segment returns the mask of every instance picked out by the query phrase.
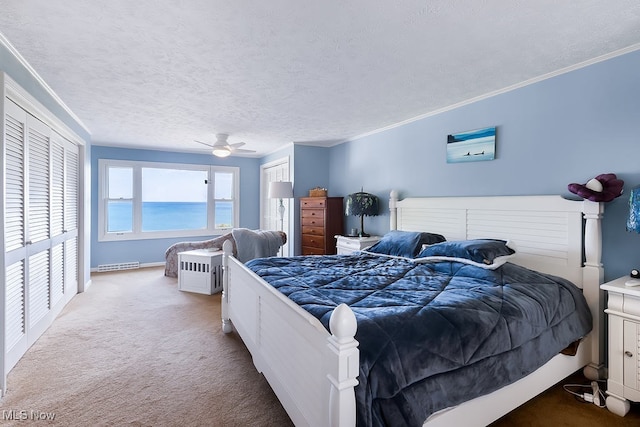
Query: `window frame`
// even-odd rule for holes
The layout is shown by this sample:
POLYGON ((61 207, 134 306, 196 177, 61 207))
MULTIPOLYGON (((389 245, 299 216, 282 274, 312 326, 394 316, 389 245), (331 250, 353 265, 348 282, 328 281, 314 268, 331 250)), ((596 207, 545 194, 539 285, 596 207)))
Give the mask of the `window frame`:
POLYGON ((239 225, 239 213, 240 209, 239 198, 239 167, 198 164, 188 164, 108 159, 98 159, 98 241, 120 241, 137 240, 215 235, 224 233, 239 225), (192 230, 178 230, 142 231, 142 168, 200 171, 207 172, 207 228, 192 230), (132 231, 107 232, 108 186, 108 170, 112 167, 133 168, 133 227, 132 231), (230 227, 216 228, 215 209, 215 203, 222 199, 215 199, 215 172, 229 173, 233 175, 232 205, 233 209, 233 223, 230 227))

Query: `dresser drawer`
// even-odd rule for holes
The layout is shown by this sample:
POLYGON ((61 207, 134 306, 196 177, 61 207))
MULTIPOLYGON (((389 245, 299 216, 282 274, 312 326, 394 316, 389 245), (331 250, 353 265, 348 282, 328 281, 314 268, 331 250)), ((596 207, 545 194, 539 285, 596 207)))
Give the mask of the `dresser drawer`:
POLYGON ((324 210, 320 209, 305 209, 301 211, 301 215, 303 220, 306 218, 311 218, 324 219, 324 210))
POLYGON ((378 242, 381 238, 379 236, 361 237, 353 237, 343 236, 337 235, 339 236, 335 236, 337 240, 337 253, 342 254, 350 254, 354 252, 362 250, 371 246, 378 242))
POLYGON ((306 199, 301 199, 301 207, 302 209, 307 208, 325 208, 326 206, 326 199, 324 198, 304 198, 306 199))
POLYGON ((301 222, 303 227, 306 226, 316 227, 320 227, 323 228, 325 224, 325 222, 323 218, 311 217, 303 217, 301 222))
POLYGON ((324 255, 325 253, 323 248, 305 247, 303 245, 302 250, 302 255, 324 255))
POLYGON ((302 228, 302 233, 303 235, 307 235, 324 236, 324 227, 320 226, 309 226, 303 225, 302 228))
POLYGON ((323 251, 325 246, 324 243, 325 241, 323 236, 309 235, 303 234, 302 237, 302 246, 305 247, 321 248, 323 251))
POLYGON ((362 246, 358 238, 347 239, 347 238, 338 237, 337 240, 337 245, 347 250, 353 251, 357 251, 362 249, 362 246))

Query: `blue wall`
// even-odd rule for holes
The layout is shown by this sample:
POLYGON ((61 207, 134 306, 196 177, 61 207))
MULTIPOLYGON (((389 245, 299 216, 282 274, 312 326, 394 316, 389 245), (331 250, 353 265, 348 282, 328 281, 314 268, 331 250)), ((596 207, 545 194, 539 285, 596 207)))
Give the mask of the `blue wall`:
POLYGON ((204 236, 188 238, 156 239, 109 242, 98 242, 98 159, 132 160, 153 162, 195 164, 208 164, 224 166, 236 166, 240 168, 240 226, 254 229, 259 227, 259 159, 230 157, 222 159, 206 154, 195 154, 119 148, 93 145, 91 155, 91 180, 92 184, 91 193, 92 218, 91 237, 91 267, 96 268, 99 264, 104 264, 137 261, 143 264, 163 262, 165 250, 172 244, 179 241, 192 240, 203 240, 213 236, 204 236))
MULTIPOLYGON (((300 145, 296 145, 294 152, 294 178, 295 194, 296 198, 308 196, 309 190, 317 187, 328 188, 328 196, 341 196, 341 193, 335 193, 332 189, 330 183, 330 156, 329 149, 325 148, 300 145)), ((300 219, 300 206, 299 199, 296 199, 294 213, 294 229, 297 235, 293 238, 295 254, 300 254, 302 249, 300 232, 301 228, 300 219)))
MULTIPOLYGON (((607 280, 627 274, 632 267, 640 267, 640 236, 625 231, 629 189, 640 184, 640 50, 521 88, 334 147, 330 151, 330 189, 332 193, 344 195, 359 190, 361 186, 380 197, 382 203, 381 216, 364 218, 367 232, 381 234, 389 230, 388 201, 390 189, 400 190, 401 197, 416 196, 568 194, 567 185, 572 182, 584 183, 600 173, 614 173, 625 182, 625 194, 606 205, 603 226, 604 244, 603 262, 607 280), (497 126, 496 160, 471 163, 446 164, 446 138, 448 134, 490 126, 497 126)), ((358 227, 358 218, 347 218, 346 228, 358 227)))

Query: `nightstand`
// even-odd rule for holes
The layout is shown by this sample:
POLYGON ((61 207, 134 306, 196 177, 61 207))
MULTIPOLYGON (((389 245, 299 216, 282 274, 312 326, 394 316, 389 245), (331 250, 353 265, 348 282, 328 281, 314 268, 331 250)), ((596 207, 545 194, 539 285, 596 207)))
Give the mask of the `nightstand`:
POLYGON ((603 284, 599 287, 608 292, 608 303, 605 312, 608 316, 608 373, 606 406, 612 412, 620 416, 624 416, 631 410, 629 401, 640 402, 640 287, 627 287, 624 283, 631 278, 626 276, 603 284))
POLYGON ((351 254, 371 246, 378 242, 381 238, 380 236, 360 237, 351 237, 336 235, 337 243, 336 247, 337 249, 337 254, 351 254))

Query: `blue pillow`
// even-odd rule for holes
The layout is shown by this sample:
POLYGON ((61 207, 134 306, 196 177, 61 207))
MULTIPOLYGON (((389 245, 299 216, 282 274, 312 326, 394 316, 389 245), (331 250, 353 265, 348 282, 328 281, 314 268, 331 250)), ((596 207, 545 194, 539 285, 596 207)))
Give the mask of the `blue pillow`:
POLYGON ((426 247, 419 254, 417 258, 438 258, 438 260, 446 260, 446 258, 450 258, 455 261, 463 260, 461 262, 467 260, 480 266, 490 266, 497 267, 498 260, 500 265, 507 261, 505 257, 512 256, 516 252, 508 246, 505 240, 489 239, 473 239, 475 240, 451 241, 437 244, 426 247))
POLYGON ((444 237, 438 234, 422 232, 412 232, 393 230, 384 235, 381 240, 365 251, 380 254, 404 257, 413 258, 420 250, 423 244, 432 244, 446 241, 444 237))

